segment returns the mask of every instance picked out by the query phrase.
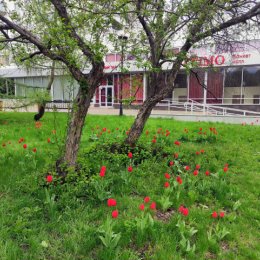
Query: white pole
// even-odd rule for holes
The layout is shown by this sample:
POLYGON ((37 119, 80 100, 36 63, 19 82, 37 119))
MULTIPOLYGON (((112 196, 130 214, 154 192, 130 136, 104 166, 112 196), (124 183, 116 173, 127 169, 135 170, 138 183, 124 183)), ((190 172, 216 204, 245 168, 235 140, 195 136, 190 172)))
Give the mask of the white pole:
POLYGON ((203 104, 203 113, 205 116, 205 111, 207 96, 207 83, 208 75, 208 71, 205 71, 204 78, 204 86, 203 91, 204 89, 203 104))

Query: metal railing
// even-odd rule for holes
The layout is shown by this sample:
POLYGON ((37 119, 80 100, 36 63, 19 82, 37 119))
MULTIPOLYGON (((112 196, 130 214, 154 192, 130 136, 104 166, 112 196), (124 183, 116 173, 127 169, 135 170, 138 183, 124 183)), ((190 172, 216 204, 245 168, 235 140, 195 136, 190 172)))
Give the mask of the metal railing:
POLYGON ((238 109, 227 107, 213 105, 200 103, 195 101, 191 99, 189 99, 187 103, 186 101, 184 104, 185 110, 186 112, 190 111, 191 113, 196 112, 201 112, 205 115, 219 115, 226 116, 231 115, 229 116, 236 115, 244 115, 242 116, 253 115, 260 116, 260 112, 257 112, 248 110, 238 109))

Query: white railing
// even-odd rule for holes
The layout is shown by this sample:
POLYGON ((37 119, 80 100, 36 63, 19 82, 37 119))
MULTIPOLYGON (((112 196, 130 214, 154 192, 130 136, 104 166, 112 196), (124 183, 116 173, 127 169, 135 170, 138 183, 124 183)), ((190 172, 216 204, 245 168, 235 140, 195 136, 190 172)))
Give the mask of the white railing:
POLYGON ((253 115, 260 116, 260 112, 257 112, 248 110, 238 109, 227 107, 220 106, 207 104, 200 103, 190 99, 188 100, 189 101, 184 103, 184 107, 186 112, 190 111, 191 113, 194 112, 201 112, 206 115, 221 115, 225 116, 232 115, 241 115, 245 116, 251 114, 249 115, 253 115))

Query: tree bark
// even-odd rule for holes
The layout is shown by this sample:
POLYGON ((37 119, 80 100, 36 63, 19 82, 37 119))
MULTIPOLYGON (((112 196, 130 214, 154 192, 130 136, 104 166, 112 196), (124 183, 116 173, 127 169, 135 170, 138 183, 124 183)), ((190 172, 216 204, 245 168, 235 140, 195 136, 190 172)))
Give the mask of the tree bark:
POLYGON ((153 93, 151 96, 146 99, 141 107, 133 124, 126 139, 125 138, 125 143, 131 146, 135 145, 141 135, 144 128, 146 122, 150 116, 151 112, 158 102, 159 102, 169 95, 173 91, 174 87, 174 82, 180 67, 182 60, 177 60, 179 61, 175 63, 173 71, 171 71, 169 78, 167 82, 164 81, 164 76, 163 71, 159 72, 156 76, 156 73, 151 74, 151 79, 150 86, 152 90, 158 90, 157 94, 153 93))
MULTIPOLYGON (((34 115, 34 119, 35 121, 39 121, 43 116, 45 112, 46 103, 45 99, 41 104, 38 104, 38 113, 34 115)), ((55 73, 55 62, 53 59, 52 63, 50 79, 47 86, 46 91, 49 92, 50 92, 51 88, 52 85, 54 80, 55 75, 54 71, 55 73)))
POLYGON ((80 85, 76 98, 75 98, 72 110, 72 115, 68 127, 66 140, 65 142, 64 153, 62 158, 56 162, 56 166, 58 173, 64 177, 66 176, 67 172, 62 169, 62 163, 66 167, 75 167, 78 153, 79 149, 82 132, 84 125, 86 116, 92 99, 94 95, 95 91, 99 84, 104 74, 103 71, 104 63, 102 62, 98 65, 93 65, 93 68, 89 75, 87 75, 80 81, 78 81, 80 85))

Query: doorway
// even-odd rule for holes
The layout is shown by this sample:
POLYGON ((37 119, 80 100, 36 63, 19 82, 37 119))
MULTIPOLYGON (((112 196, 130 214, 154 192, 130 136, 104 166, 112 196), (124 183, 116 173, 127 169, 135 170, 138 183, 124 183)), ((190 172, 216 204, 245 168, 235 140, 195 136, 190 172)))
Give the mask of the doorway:
POLYGON ((113 87, 111 86, 100 86, 99 92, 100 96, 100 106, 105 107, 112 107, 113 105, 114 96, 113 93, 113 87))

